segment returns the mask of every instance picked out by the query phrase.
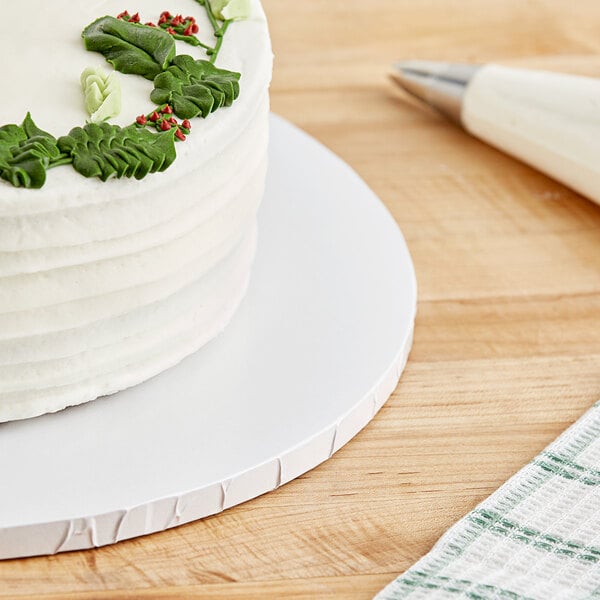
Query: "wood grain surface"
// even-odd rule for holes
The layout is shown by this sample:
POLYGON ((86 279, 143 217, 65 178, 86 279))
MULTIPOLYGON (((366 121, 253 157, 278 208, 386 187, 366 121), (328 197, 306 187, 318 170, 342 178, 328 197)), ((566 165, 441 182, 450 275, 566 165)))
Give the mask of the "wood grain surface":
POLYGON ((493 61, 600 75, 600 4, 595 0, 418 0, 263 0, 271 22, 276 61, 272 98, 274 110, 307 130, 348 161, 380 195, 401 226, 414 258, 419 284, 419 311, 413 352, 399 388, 371 425, 324 465, 276 491, 216 517, 156 535, 93 551, 0 563, 0 597, 48 599, 213 598, 368 598, 429 550, 443 532, 529 460, 600 397, 600 208, 542 175, 470 137, 427 110, 417 106, 387 81, 390 62, 401 57, 481 62, 493 61))

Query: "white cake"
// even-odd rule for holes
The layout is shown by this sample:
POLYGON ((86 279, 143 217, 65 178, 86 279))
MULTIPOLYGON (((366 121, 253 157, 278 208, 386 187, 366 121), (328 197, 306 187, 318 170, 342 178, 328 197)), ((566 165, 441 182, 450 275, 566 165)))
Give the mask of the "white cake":
MULTIPOLYGON (((229 107, 223 108, 203 119, 196 118, 187 141, 176 144, 177 159, 165 172, 150 174, 142 180, 85 178, 68 165, 49 170, 42 189, 24 189, 0 180, 0 421, 27 418, 86 402, 142 382, 177 363, 221 332, 230 320, 246 292, 255 249, 256 215, 263 193, 267 159, 269 98, 272 57, 266 20, 258 0, 253 0, 250 19, 231 23, 215 65, 241 73, 239 98, 229 107)), ((21 0, 10 18, 0 19, 0 60, 3 96, 0 106, 0 124, 21 123, 28 110, 38 127, 58 137, 87 120, 79 79, 84 68, 102 66, 108 73, 113 69, 101 54, 86 51, 80 34, 86 25, 103 16, 139 12, 143 21, 156 21, 163 10, 197 17, 200 39, 210 39, 213 32, 202 7, 193 0, 105 0, 90 2, 70 0, 21 0)), ((156 106, 149 98, 153 83, 139 76, 119 74, 123 101, 123 112, 109 122, 125 126, 156 106)), ((203 50, 177 41, 177 53, 206 59, 203 50)))

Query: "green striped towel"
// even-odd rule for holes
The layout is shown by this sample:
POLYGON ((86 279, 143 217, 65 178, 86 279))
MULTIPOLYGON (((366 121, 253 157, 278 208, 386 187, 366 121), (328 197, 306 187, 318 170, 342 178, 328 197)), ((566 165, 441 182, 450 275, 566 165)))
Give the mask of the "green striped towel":
POLYGON ((376 596, 376 600, 423 599, 518 600, 583 599, 600 598, 600 401, 544 451, 447 532, 428 554, 376 596))

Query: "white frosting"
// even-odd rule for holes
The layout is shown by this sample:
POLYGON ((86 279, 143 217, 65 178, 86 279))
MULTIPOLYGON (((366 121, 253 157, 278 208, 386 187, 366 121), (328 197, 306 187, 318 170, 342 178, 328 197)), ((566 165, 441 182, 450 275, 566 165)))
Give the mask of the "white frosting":
MULTIPOLYGON (((253 1, 251 19, 231 24, 216 64, 241 72, 241 95, 232 107, 219 110, 204 120, 195 119, 188 141, 177 144, 177 161, 164 173, 150 175, 142 181, 85 179, 68 166, 52 169, 42 190, 18 189, 0 181, 0 421, 33 416, 77 404, 143 381, 192 353, 224 328, 244 295, 254 251, 255 216, 263 193, 268 137, 268 93, 272 64, 267 24, 258 0, 253 1)), ((212 34, 202 8, 192 0, 158 0, 73 2, 54 0, 51 18, 43 0, 21 0, 18 11, 29 19, 0 19, 0 64, 4 81, 11 81, 11 91, 0 106, 0 124, 20 123, 28 110, 38 126, 59 137, 87 119, 78 77, 89 65, 111 68, 101 55, 85 51, 80 31, 99 16, 139 11, 143 21, 156 21, 163 10, 197 16, 201 39, 210 41, 212 34)), ((140 77, 119 74, 123 93, 123 113, 112 121, 125 126, 154 107, 148 98, 153 84, 140 77)), ((201 51, 178 41, 178 53, 205 59, 201 51)))

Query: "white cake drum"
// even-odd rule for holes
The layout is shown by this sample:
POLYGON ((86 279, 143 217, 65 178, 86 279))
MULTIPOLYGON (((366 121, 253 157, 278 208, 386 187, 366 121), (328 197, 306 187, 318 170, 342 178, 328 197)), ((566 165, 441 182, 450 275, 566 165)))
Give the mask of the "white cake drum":
POLYGON ((48 554, 105 545, 165 529, 208 516, 279 487, 329 458, 372 419, 396 386, 411 346, 416 303, 416 286, 412 262, 397 224, 374 194, 351 169, 317 142, 279 118, 273 117, 267 193, 259 215, 258 252, 248 294, 227 329, 220 336, 175 367, 136 387, 62 412, 0 425, 0 468, 4 493, 0 495, 0 558, 48 554))

